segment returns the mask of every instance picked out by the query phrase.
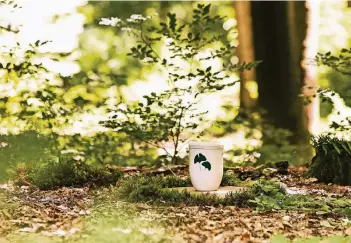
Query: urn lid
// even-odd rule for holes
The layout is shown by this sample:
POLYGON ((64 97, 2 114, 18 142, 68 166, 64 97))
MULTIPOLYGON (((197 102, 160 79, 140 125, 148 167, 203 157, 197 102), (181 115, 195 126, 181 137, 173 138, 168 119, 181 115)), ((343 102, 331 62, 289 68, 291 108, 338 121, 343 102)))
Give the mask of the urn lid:
POLYGON ((192 149, 219 149, 223 150, 224 146, 217 142, 211 141, 201 142, 197 141, 193 141, 189 143, 189 148, 192 149))

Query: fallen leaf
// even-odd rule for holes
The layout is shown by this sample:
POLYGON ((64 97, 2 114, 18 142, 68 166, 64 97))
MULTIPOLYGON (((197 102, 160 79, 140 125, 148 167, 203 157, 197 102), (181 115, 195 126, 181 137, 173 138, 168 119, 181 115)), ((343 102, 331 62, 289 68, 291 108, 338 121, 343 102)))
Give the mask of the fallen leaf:
POLYGON ((320 225, 326 227, 332 227, 332 226, 329 222, 329 221, 324 220, 320 222, 320 225))

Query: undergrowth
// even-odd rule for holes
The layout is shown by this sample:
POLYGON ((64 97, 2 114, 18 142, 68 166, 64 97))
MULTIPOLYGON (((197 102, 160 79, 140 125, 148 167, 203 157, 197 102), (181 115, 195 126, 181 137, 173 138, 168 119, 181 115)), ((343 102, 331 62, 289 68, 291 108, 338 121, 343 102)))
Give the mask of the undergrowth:
POLYGON ((61 155, 63 156, 50 158, 46 163, 40 164, 27 168, 25 167, 21 168, 17 168, 17 173, 19 180, 17 180, 17 184, 25 184, 38 187, 40 189, 53 189, 65 186, 103 185, 114 184, 124 174, 116 168, 106 166, 104 167, 96 167, 88 164, 83 161, 76 159, 70 155, 61 155))
POLYGON ((239 178, 236 174, 230 174, 224 173, 223 176, 221 183, 221 186, 240 186, 244 184, 246 183, 240 179, 239 178))
MULTIPOLYGON (((12 172, 12 177, 16 179, 15 181, 17 185, 28 185, 37 187, 40 189, 53 189, 65 186, 75 186, 96 185, 100 186, 114 184, 120 179, 123 173, 115 167, 107 165, 98 167, 93 165, 88 164, 84 161, 75 156, 69 154, 65 154, 58 157, 49 158, 46 163, 39 163, 33 166, 28 166, 24 164, 18 164, 12 172)), ((151 176, 137 177, 139 182, 140 181, 144 180, 148 182, 142 183, 147 184, 150 180, 152 184, 156 184, 162 188, 179 187, 187 187, 192 186, 189 176, 183 178, 176 176, 151 176)), ((225 174, 222 181, 221 186, 237 186, 244 183, 234 174, 231 175, 225 174)), ((131 185, 133 185, 134 181, 131 181, 131 185)))
POLYGON ((169 177, 173 179, 168 179, 164 180, 161 176, 154 177, 148 176, 131 176, 121 180, 119 187, 117 191, 117 196, 127 201, 132 202, 141 202, 154 203, 158 204, 163 203, 175 205, 175 204, 180 205, 180 204, 189 205, 208 205, 209 203, 212 205, 219 205, 220 202, 216 196, 212 195, 205 194, 197 195, 193 195, 186 190, 180 191, 174 190, 170 190, 164 189, 172 187, 176 184, 181 184, 182 179, 174 177, 169 177))
POLYGON ((333 183, 343 185, 351 185, 351 141, 346 140, 328 136, 328 135, 321 136, 312 138, 312 143, 316 153, 312 160, 312 162, 307 173, 307 177, 313 177, 317 178, 320 182, 327 183, 333 183))
MULTIPOLYGON (((246 208, 254 208, 265 211, 276 210, 295 210, 315 212, 320 214, 337 213, 343 214, 348 217, 351 217, 351 197, 335 198, 326 198, 320 199, 307 195, 298 194, 294 195, 288 194, 283 186, 279 183, 275 181, 268 181, 262 180, 255 183, 239 192, 233 192, 226 194, 224 198, 220 198, 214 194, 193 194, 185 190, 167 189, 167 187, 171 187, 175 184, 166 184, 161 177, 133 176, 121 180, 116 194, 118 198, 122 199, 129 202, 144 202, 158 205, 162 204, 178 206, 184 205, 189 206, 217 206, 221 205, 226 206, 234 206, 246 208)), ((175 180, 175 178, 169 180, 175 180)))

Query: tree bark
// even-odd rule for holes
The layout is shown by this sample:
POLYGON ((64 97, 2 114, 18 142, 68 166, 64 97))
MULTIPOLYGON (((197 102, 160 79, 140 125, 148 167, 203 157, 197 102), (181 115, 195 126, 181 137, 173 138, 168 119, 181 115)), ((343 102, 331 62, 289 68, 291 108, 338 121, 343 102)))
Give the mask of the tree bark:
MULTIPOLYGON (((237 50, 237 55, 241 63, 244 62, 253 62, 255 59, 253 44, 252 22, 251 15, 251 3, 248 1, 235 1, 234 4, 235 11, 238 24, 237 26, 238 32, 238 38, 239 44, 237 50)), ((240 73, 240 107, 244 109, 251 109, 256 107, 257 99, 251 96, 247 86, 248 82, 256 81, 255 68, 250 70, 246 70, 240 73)))
MULTIPOLYGON (((305 69, 305 76, 304 85, 309 86, 315 87, 318 85, 317 80, 317 66, 309 64, 309 60, 317 55, 318 51, 318 42, 319 20, 319 2, 312 0, 307 0, 306 5, 308 9, 307 20, 308 25, 307 28, 307 36, 305 42, 305 49, 303 66, 305 69)), ((317 98, 312 99, 312 103, 304 107, 305 108, 304 113, 306 114, 305 118, 308 125, 308 129, 311 134, 317 134, 319 131, 320 112, 319 103, 320 105, 319 97, 315 97, 317 98)), ((302 92, 307 95, 313 95, 312 90, 304 88, 302 92)))
POLYGON ((308 125, 304 116, 304 108, 298 96, 304 83, 304 79, 305 73, 301 63, 303 59, 304 47, 304 40, 306 39, 307 27, 307 10, 304 2, 298 1, 273 2, 259 1, 252 1, 251 8, 255 58, 255 60, 264 60, 256 69, 259 96, 258 99, 258 105, 266 111, 266 118, 272 122, 276 127, 288 129, 293 132, 294 136, 293 142, 300 142, 299 140, 306 140, 308 132, 308 125))

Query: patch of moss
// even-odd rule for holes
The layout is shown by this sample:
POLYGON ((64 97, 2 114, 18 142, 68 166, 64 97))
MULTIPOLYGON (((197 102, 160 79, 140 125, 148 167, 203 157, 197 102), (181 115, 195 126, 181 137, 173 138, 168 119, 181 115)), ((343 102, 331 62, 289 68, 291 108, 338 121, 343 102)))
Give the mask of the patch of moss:
POLYGON ((192 194, 185 190, 181 191, 173 190, 165 190, 165 188, 170 187, 175 184, 167 184, 162 177, 137 176, 121 179, 117 192, 118 197, 129 202, 143 202, 155 204, 183 205, 192 206, 196 205, 201 206, 205 205, 212 206, 224 205, 225 206, 233 206, 251 208, 255 208, 259 210, 293 210, 310 211, 324 213, 340 213, 350 217, 351 211, 351 198, 329 198, 317 199, 309 195, 289 195, 281 184, 275 181, 267 181, 263 180, 259 181, 239 192, 233 193, 228 193, 224 198, 220 198, 213 194, 192 194))
POLYGON ((160 181, 161 186, 164 188, 181 187, 187 187, 192 186, 191 181, 189 177, 183 178, 181 178, 177 176, 172 175, 170 176, 163 177, 159 176, 155 178, 160 181))
POLYGON ((104 167, 100 168, 87 164, 82 161, 76 160, 69 155, 62 155, 62 156, 49 159, 46 163, 37 165, 27 169, 22 179, 28 183, 41 189, 53 189, 65 186, 72 186, 97 185, 102 185, 115 184, 118 179, 124 174, 120 171, 110 167, 104 167))
POLYGON ((192 194, 185 190, 181 191, 173 190, 164 190, 164 188, 175 187, 176 184, 184 186, 183 182, 173 177, 170 178, 158 176, 154 177, 148 176, 133 176, 122 179, 120 182, 118 190, 118 196, 123 199, 130 202, 164 203, 171 204, 200 205, 233 205, 243 207, 254 206, 254 198, 261 195, 273 196, 277 193, 285 193, 285 190, 280 185, 273 182, 266 182, 256 183, 247 189, 239 193, 228 193, 224 199, 218 197, 214 194, 192 194))
POLYGON ((271 198, 274 200, 282 197, 286 195, 286 191, 279 183, 272 181, 259 181, 250 186, 246 189, 235 193, 231 192, 226 195, 223 201, 223 205, 232 205, 240 207, 259 207, 259 202, 257 199, 263 197, 271 198))
POLYGON ((171 190, 164 190, 164 188, 171 187, 175 184, 166 184, 162 181, 162 177, 140 176, 131 176, 121 180, 117 193, 118 196, 123 199, 130 202, 144 202, 156 204, 186 205, 219 205, 221 200, 214 195, 204 194, 198 195, 194 195, 185 190, 181 191, 171 190))
POLYGON ((229 174, 225 173, 223 176, 221 183, 221 186, 239 186, 244 184, 244 182, 238 178, 239 177, 235 174, 229 174))

